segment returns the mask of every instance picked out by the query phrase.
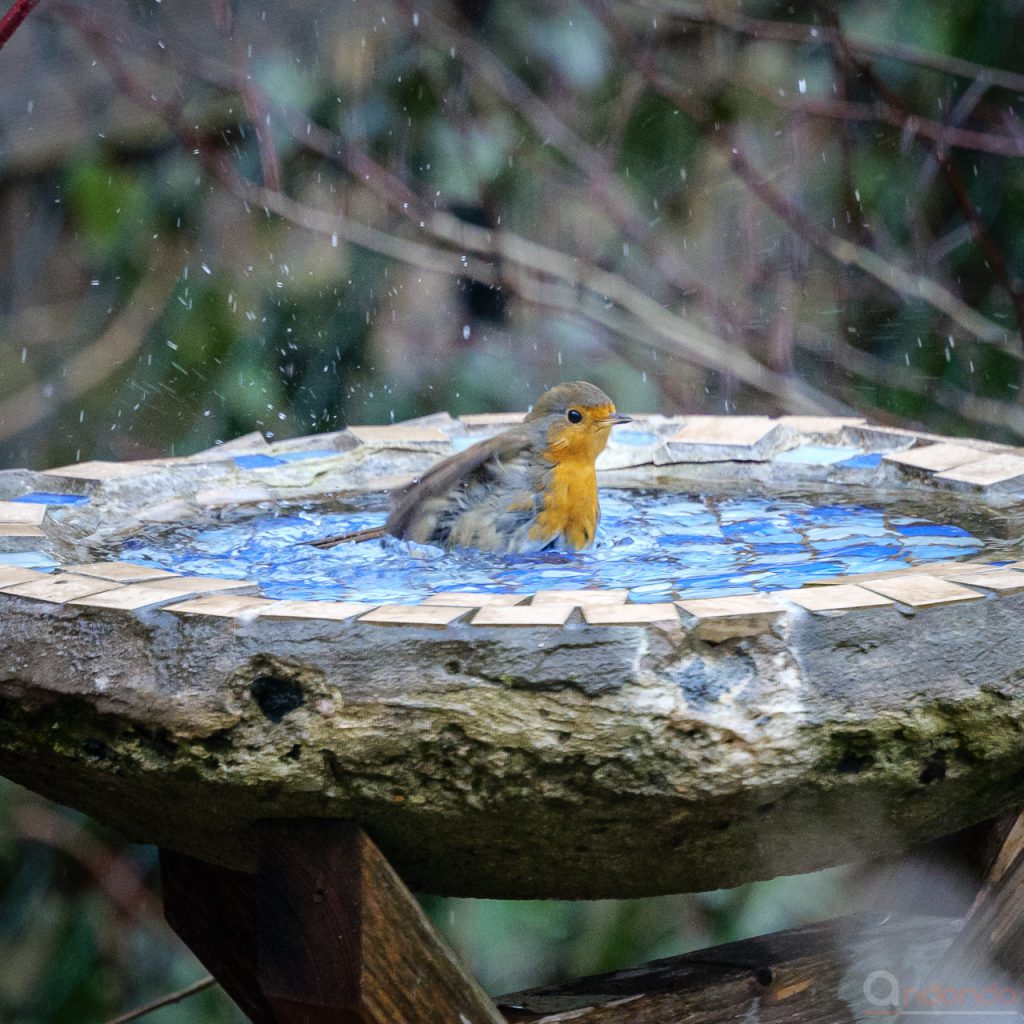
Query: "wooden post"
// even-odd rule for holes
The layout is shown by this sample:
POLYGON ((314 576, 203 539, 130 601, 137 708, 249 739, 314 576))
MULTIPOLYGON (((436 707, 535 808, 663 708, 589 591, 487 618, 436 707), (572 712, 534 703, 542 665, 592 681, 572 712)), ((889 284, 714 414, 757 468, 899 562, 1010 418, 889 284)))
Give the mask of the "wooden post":
POLYGON ((504 1024, 504 1019, 443 943, 408 890, 366 834, 345 821, 268 821, 259 826, 260 866, 257 876, 241 874, 161 850, 166 915, 172 926, 255 1024, 412 1024, 441 1019, 462 1024, 504 1024))

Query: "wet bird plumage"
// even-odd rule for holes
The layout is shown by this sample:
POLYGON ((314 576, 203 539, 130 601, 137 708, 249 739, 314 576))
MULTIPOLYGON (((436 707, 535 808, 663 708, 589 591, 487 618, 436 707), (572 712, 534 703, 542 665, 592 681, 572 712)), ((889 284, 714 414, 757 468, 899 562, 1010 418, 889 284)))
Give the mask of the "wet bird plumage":
POLYGON ((394 506, 383 528, 314 542, 323 548, 344 540, 359 540, 387 533, 404 540, 447 547, 470 547, 488 551, 524 553, 554 548, 580 550, 592 544, 600 517, 595 462, 607 442, 611 427, 630 418, 616 414, 614 403, 602 390, 584 381, 558 385, 543 394, 522 423, 442 461, 394 496, 394 506))

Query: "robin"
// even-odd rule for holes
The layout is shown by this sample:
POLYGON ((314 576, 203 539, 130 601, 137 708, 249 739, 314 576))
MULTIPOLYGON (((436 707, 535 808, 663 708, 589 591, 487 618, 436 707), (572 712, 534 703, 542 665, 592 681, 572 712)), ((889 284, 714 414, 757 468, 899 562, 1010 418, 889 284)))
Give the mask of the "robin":
POLYGON ((323 549, 344 541, 362 541, 389 534, 400 539, 449 548, 460 546, 502 553, 526 553, 552 549, 583 550, 593 542, 600 514, 594 461, 606 446, 612 426, 630 422, 630 417, 618 414, 611 399, 593 384, 581 381, 560 384, 542 394, 523 422, 440 462, 394 495, 393 508, 384 526, 311 542, 323 549))

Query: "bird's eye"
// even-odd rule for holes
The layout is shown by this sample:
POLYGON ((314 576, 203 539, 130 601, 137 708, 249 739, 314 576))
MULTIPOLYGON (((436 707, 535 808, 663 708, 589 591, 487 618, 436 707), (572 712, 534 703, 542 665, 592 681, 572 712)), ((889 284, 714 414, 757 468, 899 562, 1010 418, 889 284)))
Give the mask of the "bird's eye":
POLYGON ((575 424, 582 422, 584 416, 577 409, 569 409, 566 415, 569 422, 575 424))

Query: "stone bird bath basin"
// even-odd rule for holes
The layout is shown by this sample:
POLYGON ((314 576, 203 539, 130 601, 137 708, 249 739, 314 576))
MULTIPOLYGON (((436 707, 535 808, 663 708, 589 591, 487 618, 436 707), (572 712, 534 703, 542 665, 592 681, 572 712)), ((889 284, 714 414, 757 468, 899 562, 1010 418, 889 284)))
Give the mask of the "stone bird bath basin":
POLYGON ((1024 798, 1024 562, 1014 546, 1023 531, 1024 449, 874 427, 854 418, 640 417, 601 457, 603 488, 645 487, 671 495, 798 495, 820 504, 869 506, 912 523, 957 524, 980 540, 963 551, 904 560, 897 570, 815 575, 813 553, 806 576, 772 591, 757 574, 721 589, 612 587, 443 588, 399 602, 351 589, 333 600, 271 597, 257 580, 163 568, 116 553, 124 538, 175 523, 272 515, 274 509, 380 492, 515 417, 443 415, 387 427, 363 427, 270 445, 257 434, 186 458, 0 472, 0 774, 142 840, 235 869, 253 870, 253 822, 279 817, 352 819, 366 828, 411 887, 438 893, 482 897, 602 898, 709 889, 898 851, 992 815, 1024 798))

